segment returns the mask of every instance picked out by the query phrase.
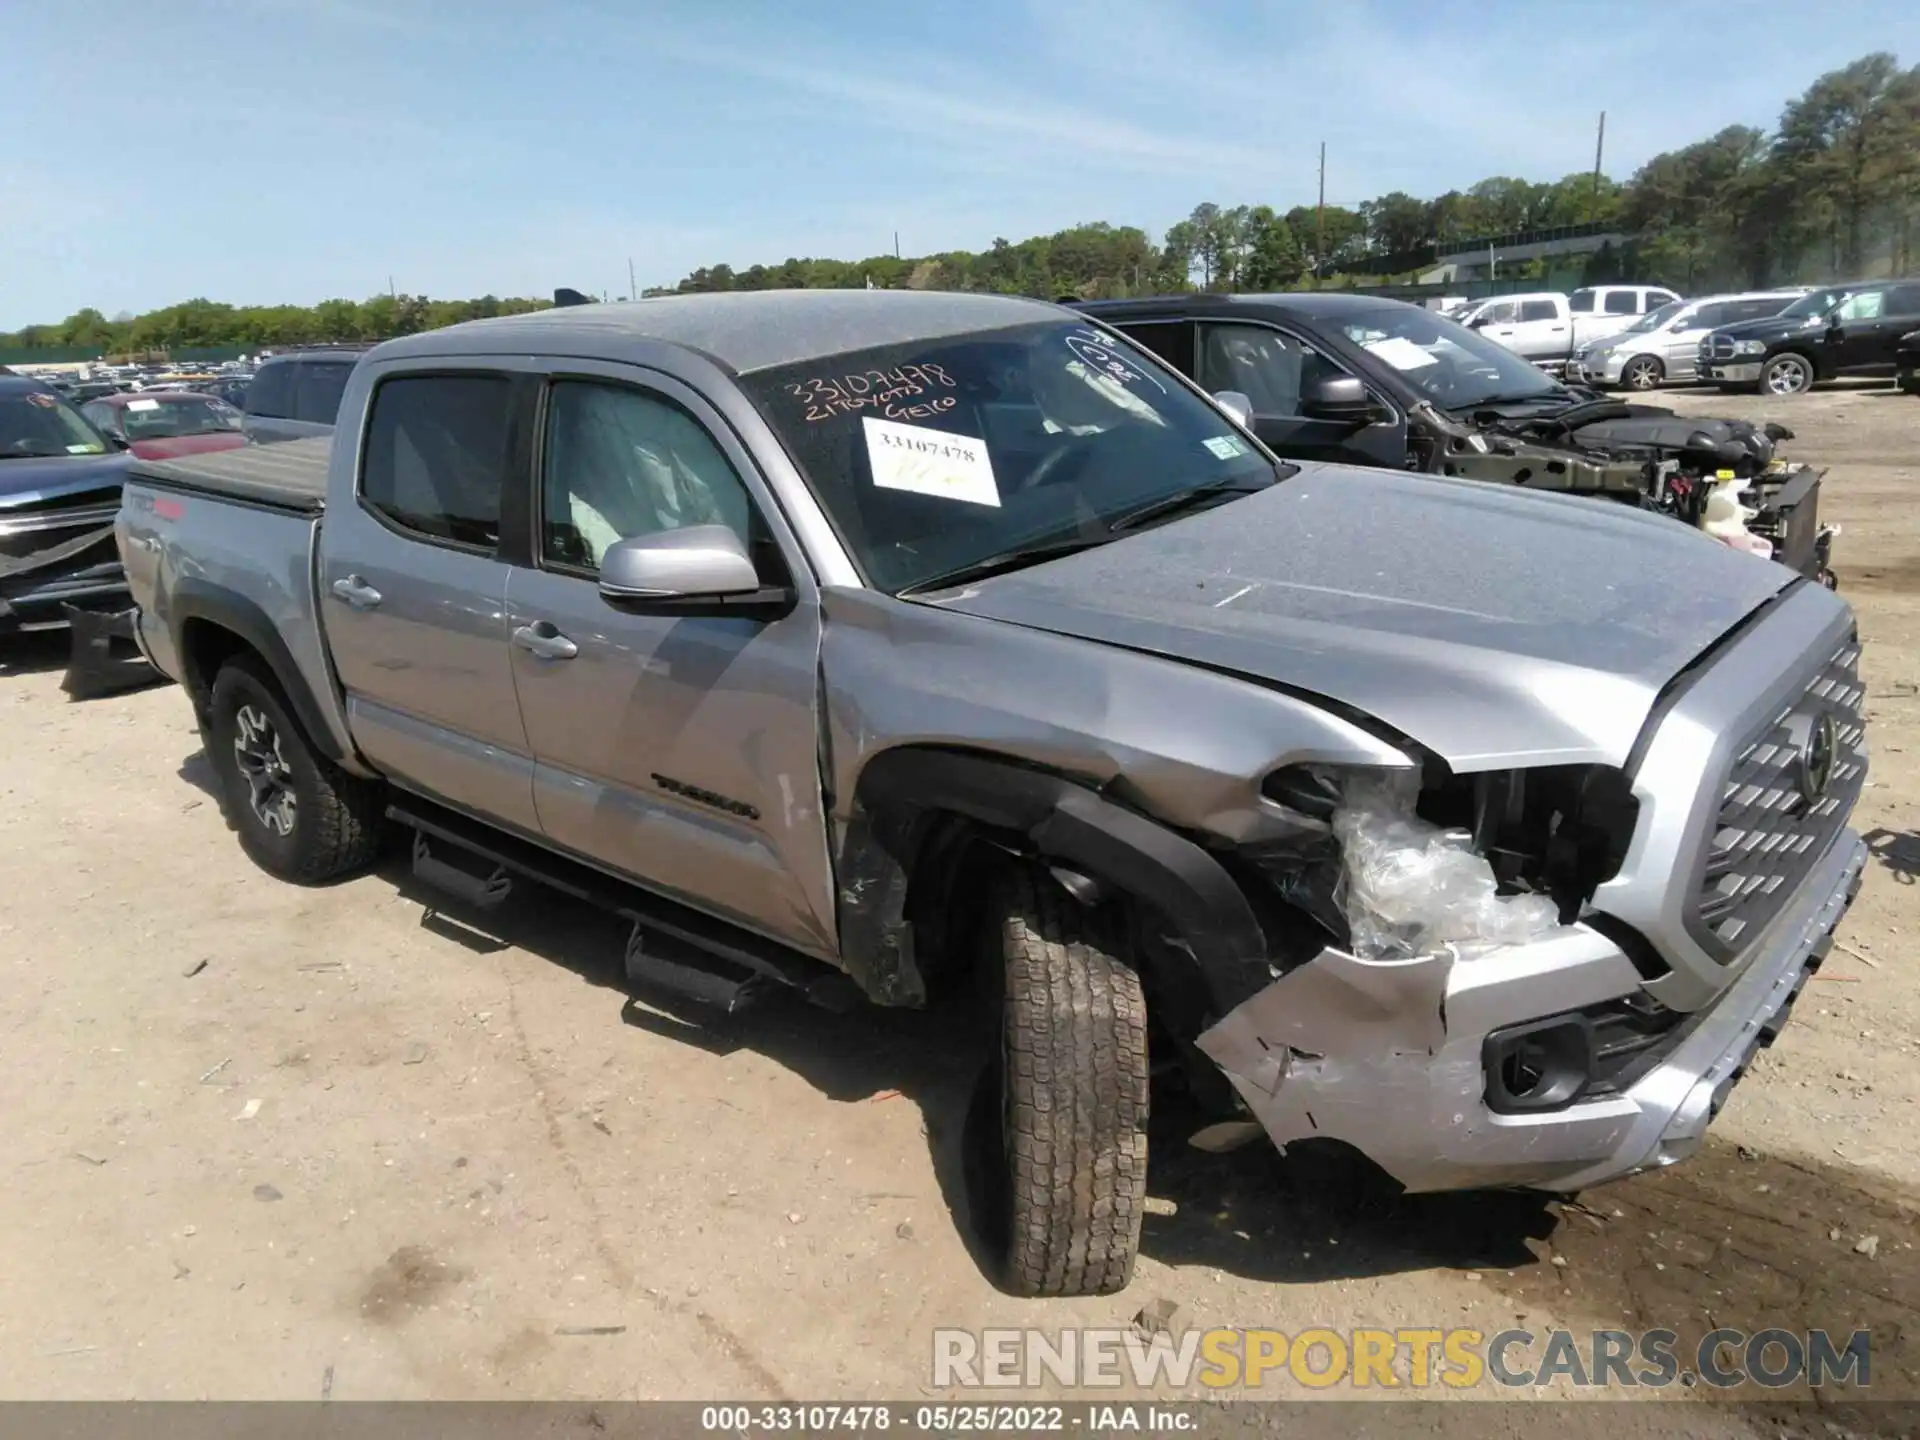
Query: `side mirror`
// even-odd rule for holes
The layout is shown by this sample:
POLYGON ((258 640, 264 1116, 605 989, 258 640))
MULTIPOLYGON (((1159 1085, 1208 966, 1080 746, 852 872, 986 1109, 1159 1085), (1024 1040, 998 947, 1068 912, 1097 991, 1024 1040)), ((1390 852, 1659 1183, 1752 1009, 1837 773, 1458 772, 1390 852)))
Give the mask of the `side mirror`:
POLYGON ((1490 323, 1491 316, 1481 315, 1473 318, 1467 322, 1468 328, 1479 330, 1483 328, 1490 323))
POLYGON ((1348 376, 1318 378, 1303 389, 1299 404, 1299 413, 1305 418, 1362 426, 1375 419, 1376 408, 1362 381, 1348 376))
POLYGON ((1252 427, 1254 412, 1250 397, 1243 392, 1228 390, 1213 393, 1214 400, 1244 427, 1252 427))
POLYGON ((612 607, 635 613, 751 614, 770 611, 782 614, 793 607, 792 591, 762 587, 755 565, 737 535, 726 526, 709 523, 619 540, 609 547, 600 561, 599 594, 612 607))

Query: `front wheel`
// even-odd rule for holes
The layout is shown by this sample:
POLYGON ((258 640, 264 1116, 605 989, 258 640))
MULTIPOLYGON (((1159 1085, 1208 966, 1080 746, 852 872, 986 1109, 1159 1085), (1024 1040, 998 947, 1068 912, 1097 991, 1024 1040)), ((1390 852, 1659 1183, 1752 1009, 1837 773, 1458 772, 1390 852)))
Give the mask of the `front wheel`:
POLYGON ((1629 390, 1644 392, 1659 388, 1665 377, 1664 365, 1657 357, 1649 355, 1639 355, 1627 362, 1622 371, 1622 384, 1629 390))
POLYGON ((1775 395, 1788 395, 1804 393, 1812 388, 1816 377, 1812 364, 1806 357, 1791 351, 1776 356, 1765 364, 1761 374, 1761 387, 1765 392, 1775 395))
POLYGON ((317 884, 359 868, 374 860, 380 844, 381 808, 378 785, 344 773, 318 753, 294 718, 269 670, 250 657, 230 661, 219 671, 212 688, 206 734, 208 754, 218 778, 222 809, 250 859, 275 877, 301 884, 317 884))
POLYGON ((1033 869, 1020 867, 998 876, 992 891, 993 947, 983 959, 1003 974, 996 1059, 1006 1206, 1006 1284, 1024 1296, 1106 1295, 1123 1290, 1131 1278, 1145 1204, 1149 1095, 1146 1008, 1138 974, 1123 956, 1121 931, 1111 910, 1087 908, 1033 869))

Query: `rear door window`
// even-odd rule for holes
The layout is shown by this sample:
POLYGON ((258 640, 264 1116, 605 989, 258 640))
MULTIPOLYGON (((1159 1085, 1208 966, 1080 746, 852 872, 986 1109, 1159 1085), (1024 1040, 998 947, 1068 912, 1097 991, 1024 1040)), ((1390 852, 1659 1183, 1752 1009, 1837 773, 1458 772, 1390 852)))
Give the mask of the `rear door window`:
POLYGON ((1631 291, 1617 291, 1606 294, 1604 301, 1604 312, 1611 315, 1632 315, 1640 313, 1639 297, 1631 291))
POLYGON ((246 409, 249 414, 269 418, 291 418, 293 411, 293 365, 290 361, 277 364, 268 364, 260 369, 249 386, 246 397, 246 409))
POLYGON ((381 384, 375 392, 367 432, 360 489, 363 503, 393 526, 418 537, 461 548, 492 552, 499 539, 501 493, 509 465, 510 380, 498 375, 396 377, 381 384))
POLYGON ((351 361, 300 361, 295 391, 294 418, 304 422, 332 425, 335 421, 342 397, 353 368, 351 361))
POLYGON ((1560 318, 1559 308, 1552 300, 1530 300, 1522 302, 1519 318, 1521 322, 1551 321, 1560 318))
POLYGON ((1590 289, 1583 289, 1574 292, 1570 297, 1569 306, 1570 311, 1575 314, 1591 314, 1595 308, 1596 293, 1590 289))

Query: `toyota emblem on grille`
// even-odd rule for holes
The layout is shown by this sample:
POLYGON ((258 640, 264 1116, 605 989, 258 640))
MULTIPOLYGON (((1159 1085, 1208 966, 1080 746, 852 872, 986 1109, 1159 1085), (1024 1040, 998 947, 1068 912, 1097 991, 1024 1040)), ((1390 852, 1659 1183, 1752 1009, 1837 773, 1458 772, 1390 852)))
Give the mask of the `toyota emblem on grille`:
POLYGON ((1837 748, 1837 733, 1831 714, 1823 712, 1815 717, 1797 717, 1793 727, 1797 748, 1796 782, 1801 797, 1807 805, 1815 804, 1826 795, 1832 780, 1837 748))

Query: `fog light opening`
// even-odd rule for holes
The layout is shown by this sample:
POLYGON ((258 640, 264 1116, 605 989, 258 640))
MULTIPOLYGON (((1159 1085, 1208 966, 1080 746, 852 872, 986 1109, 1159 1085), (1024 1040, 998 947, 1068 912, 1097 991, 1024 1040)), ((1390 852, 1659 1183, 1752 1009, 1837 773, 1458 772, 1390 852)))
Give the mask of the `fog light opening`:
POLYGON ((1489 1034, 1483 1051, 1487 1104, 1497 1113, 1526 1113, 1560 1109, 1575 1102, 1588 1087, 1593 1069, 1593 1038, 1591 1025, 1583 1015, 1562 1016, 1506 1028, 1489 1034))

